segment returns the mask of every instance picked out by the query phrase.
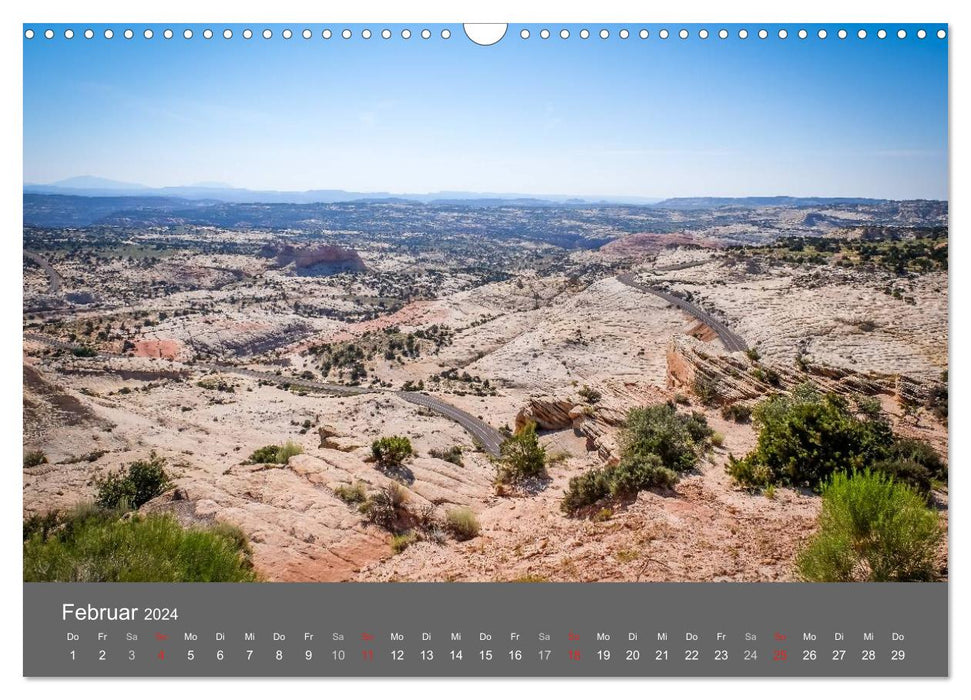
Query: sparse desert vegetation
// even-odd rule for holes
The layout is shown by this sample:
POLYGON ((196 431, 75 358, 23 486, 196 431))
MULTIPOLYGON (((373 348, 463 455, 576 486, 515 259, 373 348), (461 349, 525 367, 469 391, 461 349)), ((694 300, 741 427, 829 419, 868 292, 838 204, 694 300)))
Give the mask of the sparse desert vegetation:
POLYGON ((111 210, 108 204, 32 195, 24 199, 24 481, 25 577, 82 577, 86 559, 116 540, 125 556, 89 574, 111 580, 129 557, 138 576, 276 580, 769 581, 945 578, 948 552, 930 524, 947 533, 948 206, 942 202, 673 200, 653 206, 583 204, 344 202, 291 205, 196 203, 188 210, 152 200, 135 209, 111 210), (864 504, 923 534, 897 549, 911 564, 885 565, 896 532, 856 516, 864 504), (72 527, 72 508, 87 501, 98 504, 72 527), (213 563, 192 560, 207 547, 218 555, 213 563), (855 542, 853 560, 833 543, 855 542), (726 347, 725 328, 741 343, 726 347))
POLYGON ((939 575, 935 559, 943 531, 936 513, 926 505, 924 498, 904 483, 898 482, 891 476, 877 472, 835 473, 823 486, 819 530, 799 554, 798 567, 801 575, 805 580, 829 582, 866 581, 927 581, 936 579, 939 575))
POLYGON ((138 515, 123 519, 120 511, 81 506, 66 514, 54 513, 39 521, 24 521, 24 581, 88 582, 239 582, 256 580, 245 535, 236 528, 226 525, 184 528, 169 514, 138 515))

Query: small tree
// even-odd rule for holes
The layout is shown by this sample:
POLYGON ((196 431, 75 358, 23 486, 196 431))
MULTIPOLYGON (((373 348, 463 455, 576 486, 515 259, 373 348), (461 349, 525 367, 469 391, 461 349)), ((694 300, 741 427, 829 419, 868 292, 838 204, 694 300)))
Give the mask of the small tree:
POLYGON ((400 466, 406 458, 413 454, 413 449, 409 438, 402 436, 391 436, 380 438, 374 441, 371 448, 373 458, 381 466, 387 468, 400 466))
POLYGON ((797 562, 799 573, 805 580, 829 582, 864 581, 926 581, 935 579, 935 554, 943 532, 936 513, 926 506, 921 496, 910 488, 882 474, 865 471, 851 474, 837 473, 824 485, 822 511, 819 519, 820 529, 799 555, 797 562))
POLYGON ((539 443, 537 435, 535 422, 530 422, 518 432, 504 441, 500 448, 500 460, 497 470, 498 480, 503 483, 511 483, 532 477, 541 477, 545 475, 546 451, 539 443))
POLYGON ((134 462, 127 468, 96 481, 98 492, 96 503, 98 507, 109 510, 120 508, 136 509, 171 488, 172 483, 165 469, 166 460, 152 451, 149 459, 134 462))

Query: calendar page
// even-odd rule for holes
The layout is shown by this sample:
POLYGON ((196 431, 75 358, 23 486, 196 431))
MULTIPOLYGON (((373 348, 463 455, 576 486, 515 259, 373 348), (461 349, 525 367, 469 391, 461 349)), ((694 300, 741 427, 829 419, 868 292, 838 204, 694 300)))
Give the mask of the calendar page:
POLYGON ((948 26, 944 24, 577 23, 571 24, 110 23, 23 24, 23 540, 24 676, 84 676, 948 676, 948 451, 949 283, 948 26))

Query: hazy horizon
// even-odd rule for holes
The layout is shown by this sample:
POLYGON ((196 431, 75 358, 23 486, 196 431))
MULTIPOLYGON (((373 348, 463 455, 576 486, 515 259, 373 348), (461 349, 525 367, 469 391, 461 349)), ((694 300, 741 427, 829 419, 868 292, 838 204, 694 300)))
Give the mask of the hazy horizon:
POLYGON ((282 39, 277 25, 272 39, 241 39, 242 25, 229 25, 235 37, 202 39, 202 25, 191 25, 195 38, 163 40, 162 25, 132 25, 136 38, 125 41, 116 25, 114 39, 63 38, 63 24, 53 39, 24 40, 24 182, 41 184, 90 175, 155 188, 212 185, 259 191, 335 190, 398 193, 514 193, 533 197, 632 198, 781 196, 948 200, 947 42, 936 38, 876 39, 876 26, 845 24, 850 36, 798 39, 793 25, 786 40, 777 38, 778 25, 765 25, 769 38, 711 37, 683 39, 658 39, 659 26, 647 25, 651 37, 622 39, 577 38, 581 25, 566 25, 572 37, 541 40, 534 25, 530 39, 522 40, 515 24, 496 47, 476 47, 453 25, 451 39, 440 39, 438 25, 430 39, 402 39, 397 25, 391 39, 361 37, 361 26, 350 25, 354 37, 322 39, 316 25, 311 38, 282 39), (154 29, 154 39, 142 38, 144 26, 154 29), (866 40, 855 37, 860 26, 869 31, 866 40))
MULTIPOLYGON (((860 200, 867 199, 897 201, 904 201, 897 198, 847 195, 815 194, 796 195, 779 192, 756 193, 745 195, 725 195, 715 194, 697 195, 684 193, 666 197, 639 195, 620 195, 608 193, 600 195, 555 193, 551 192, 505 192, 450 190, 424 191, 357 191, 339 187, 268 190, 233 186, 228 183, 202 182, 164 185, 156 187, 134 182, 123 182, 97 176, 79 175, 52 182, 24 182, 24 188, 47 188, 63 190, 93 191, 97 190, 106 193, 116 190, 122 194, 117 196, 136 196, 129 193, 143 190, 150 196, 161 190, 220 190, 257 193, 268 192, 279 194, 306 194, 314 192, 340 192, 355 195, 372 195, 392 197, 425 196, 439 195, 470 196, 478 198, 502 198, 521 197, 543 199, 611 200, 615 201, 652 203, 672 199, 766 199, 779 198, 802 199, 839 199, 860 200)), ((929 201, 949 201, 948 198, 925 198, 917 197, 904 200, 925 199, 929 201)), ((101 194, 80 196, 106 196, 101 194)))

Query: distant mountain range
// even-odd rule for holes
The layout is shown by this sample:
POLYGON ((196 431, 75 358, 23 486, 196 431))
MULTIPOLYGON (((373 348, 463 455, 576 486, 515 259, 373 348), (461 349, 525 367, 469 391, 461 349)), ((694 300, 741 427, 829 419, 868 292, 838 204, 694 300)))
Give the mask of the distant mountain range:
POLYGON ((634 197, 578 197, 570 195, 532 195, 512 193, 487 193, 452 191, 425 193, 358 192, 341 190, 318 190, 296 191, 254 190, 233 187, 220 183, 200 183, 184 186, 154 188, 135 183, 122 182, 93 176, 80 176, 47 184, 26 184, 23 189, 24 194, 45 194, 93 197, 116 197, 123 196, 176 198, 186 200, 204 200, 234 203, 300 204, 381 201, 408 201, 428 204, 437 203, 462 204, 473 206, 526 206, 618 204, 647 205, 658 202, 660 198, 634 197))
POLYGON ((873 205, 886 203, 893 200, 884 199, 841 197, 803 197, 781 196, 762 196, 760 197, 685 197, 671 198, 658 201, 653 205, 659 208, 676 209, 708 209, 724 207, 735 207, 752 208, 778 206, 796 207, 846 205, 873 205))

